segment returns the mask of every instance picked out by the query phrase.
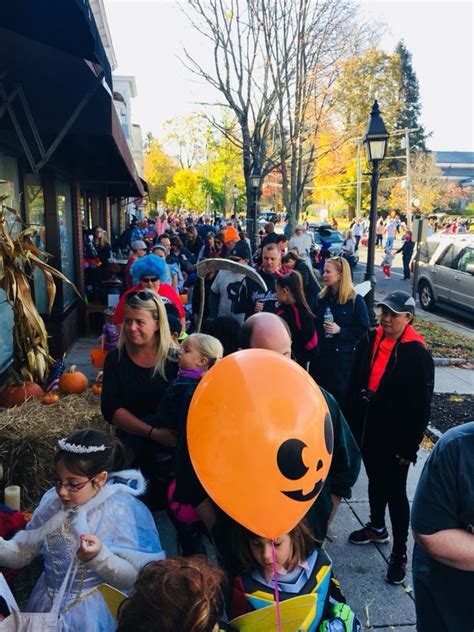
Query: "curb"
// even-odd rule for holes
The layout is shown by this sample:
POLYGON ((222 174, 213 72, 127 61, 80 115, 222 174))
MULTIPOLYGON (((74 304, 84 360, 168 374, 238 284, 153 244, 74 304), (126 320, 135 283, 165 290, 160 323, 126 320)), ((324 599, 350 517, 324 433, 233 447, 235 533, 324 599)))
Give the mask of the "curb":
POLYGON ((434 357, 436 356, 433 357, 434 366, 445 366, 458 365, 462 365, 466 363, 466 359, 456 358, 434 357))
POLYGON ((430 424, 429 424, 425 430, 425 434, 435 443, 443 436, 443 433, 439 430, 430 424))

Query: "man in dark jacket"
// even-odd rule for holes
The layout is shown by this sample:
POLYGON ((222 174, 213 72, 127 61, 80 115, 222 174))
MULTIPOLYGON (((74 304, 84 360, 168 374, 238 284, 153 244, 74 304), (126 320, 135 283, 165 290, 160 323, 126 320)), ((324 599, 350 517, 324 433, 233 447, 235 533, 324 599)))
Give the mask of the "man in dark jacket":
POLYGON ((402 253, 402 257, 404 274, 404 280, 410 280, 410 262, 412 258, 415 244, 413 240, 411 231, 407 231, 401 249, 397 250, 395 254, 402 253))
POLYGON ((267 293, 252 279, 247 276, 242 282, 234 311, 236 313, 244 313, 247 318, 253 314, 262 311, 276 313, 277 307, 277 301, 275 287, 275 278, 280 275, 281 259, 281 251, 275 243, 271 243, 263 248, 262 257, 262 266, 257 270, 267 285, 267 293))
POLYGON ((416 455, 429 419, 431 399, 434 385, 434 367, 431 355, 425 346, 423 337, 411 325, 415 309, 415 301, 408 293, 400 291, 391 292, 379 305, 382 309, 379 326, 360 340, 356 348, 346 401, 343 409, 361 451, 369 482, 370 521, 365 527, 350 534, 349 541, 354 544, 385 543, 390 540, 385 524, 385 511, 388 504, 392 526, 394 542, 386 579, 389 583, 400 584, 405 580, 407 559, 406 552, 410 511, 406 490, 406 483, 409 465, 416 462, 416 455))

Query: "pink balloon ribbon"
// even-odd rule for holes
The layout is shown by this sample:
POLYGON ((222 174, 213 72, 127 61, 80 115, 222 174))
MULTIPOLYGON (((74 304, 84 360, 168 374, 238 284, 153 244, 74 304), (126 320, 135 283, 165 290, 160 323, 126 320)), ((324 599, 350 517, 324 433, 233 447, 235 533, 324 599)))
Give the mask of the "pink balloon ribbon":
POLYGON ((274 587, 276 613, 277 631, 281 632, 280 606, 279 597, 278 583, 277 574, 277 569, 275 549, 275 541, 276 540, 272 539, 272 563, 273 567, 274 587))

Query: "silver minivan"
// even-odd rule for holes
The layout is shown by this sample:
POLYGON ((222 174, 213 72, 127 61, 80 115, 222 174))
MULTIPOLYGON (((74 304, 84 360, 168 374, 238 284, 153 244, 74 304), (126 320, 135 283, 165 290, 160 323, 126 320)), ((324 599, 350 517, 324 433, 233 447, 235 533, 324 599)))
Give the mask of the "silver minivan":
POLYGON ((474 319, 474 235, 441 235, 432 235, 420 246, 417 287, 420 303, 424 310, 433 311, 437 305, 456 310, 474 319))

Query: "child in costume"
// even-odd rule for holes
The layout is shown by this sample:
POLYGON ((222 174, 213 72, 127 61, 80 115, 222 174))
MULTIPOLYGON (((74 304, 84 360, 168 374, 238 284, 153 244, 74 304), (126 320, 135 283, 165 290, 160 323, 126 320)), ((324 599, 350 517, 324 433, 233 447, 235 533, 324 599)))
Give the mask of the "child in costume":
POLYGON ((117 348, 119 337, 119 332, 116 326, 113 322, 114 314, 114 308, 107 308, 104 312, 105 323, 102 329, 102 333, 100 339, 103 345, 103 349, 108 352, 113 350, 117 348))
POLYGON ((390 248, 385 248, 383 258, 381 263, 381 267, 383 271, 385 278, 391 278, 391 268, 394 257, 394 254, 390 248))
POLYGON ((122 444, 116 439, 99 430, 87 428, 75 432, 58 442, 59 449, 54 458, 55 485, 43 497, 26 529, 7 541, 0 538, 0 564, 13 568, 22 568, 38 555, 44 558, 44 571, 31 594, 26 611, 31 612, 49 612, 65 577, 70 573, 70 581, 61 606, 62 630, 69 632, 111 632, 115 630, 115 623, 98 587, 105 582, 122 591, 130 591, 141 568, 147 563, 164 557, 152 515, 138 498, 145 490, 145 482, 140 472, 135 470, 122 470, 124 451, 122 444))
POLYGON ((130 598, 123 603, 119 611, 117 632, 142 632, 155 630, 161 632, 217 632, 222 626, 218 624, 224 609, 224 601, 221 588, 224 580, 224 573, 201 557, 195 556, 190 558, 173 558, 148 564, 141 571, 133 589, 130 598))
POLYGON ((279 303, 277 313, 287 324, 291 332, 292 344, 292 353, 298 363, 305 368, 316 352, 318 340, 316 329, 315 318, 308 304, 305 296, 302 277, 298 271, 292 271, 291 273, 277 278, 275 282, 276 295, 279 303))
MULTIPOLYGON (((336 580, 332 576, 332 562, 324 549, 315 548, 315 541, 304 519, 287 534, 275 539, 275 552, 279 597, 280 601, 303 595, 316 593, 318 597, 315 617, 309 632, 329 632, 333 630, 340 632, 359 632, 361 628, 360 623, 349 606, 345 602, 336 580)), ((274 604, 274 584, 271 540, 260 537, 239 526, 235 538, 235 552, 245 570, 234 580, 231 611, 231 619, 252 611, 269 606, 274 604)))
POLYGON ((159 405, 156 415, 156 426, 174 431, 177 435, 175 470, 176 480, 171 483, 169 495, 170 506, 173 512, 170 516, 177 531, 180 548, 183 555, 188 555, 205 552, 202 544, 200 531, 196 524, 201 519, 205 521, 206 511, 210 510, 210 502, 196 475, 189 456, 186 433, 186 423, 191 400, 202 376, 223 356, 223 347, 219 340, 206 334, 191 334, 181 344, 179 355, 179 367, 178 376, 167 389, 159 405), (192 509, 197 507, 197 515, 192 509))

